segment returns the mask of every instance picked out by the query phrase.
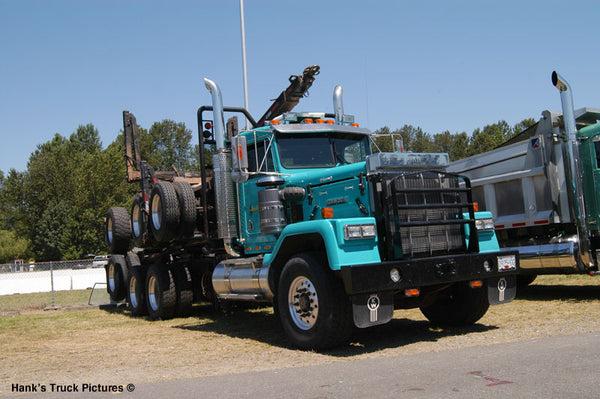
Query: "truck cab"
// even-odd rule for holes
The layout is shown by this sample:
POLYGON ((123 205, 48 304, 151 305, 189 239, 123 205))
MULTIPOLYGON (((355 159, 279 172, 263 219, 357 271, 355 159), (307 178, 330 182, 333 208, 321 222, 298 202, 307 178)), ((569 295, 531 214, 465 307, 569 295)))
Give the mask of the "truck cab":
POLYGON ((401 151, 377 152, 373 134, 343 112, 341 86, 334 89, 334 113, 291 112, 290 99, 296 103, 319 68, 307 67, 304 77, 292 75, 291 85, 257 123, 244 109, 223 106, 219 85, 207 78, 204 82, 212 97, 212 106, 202 106, 198 112, 200 148, 214 144, 211 166, 202 151, 200 181, 177 174, 159 182, 142 170, 142 188, 148 181, 153 185, 135 196, 129 228, 136 242, 144 248, 135 254, 127 251, 129 240, 126 209, 112 207, 107 214, 106 238, 113 255, 106 268, 112 299, 128 294, 133 312, 157 318, 172 317, 190 304, 191 298, 205 299, 219 304, 234 301, 271 303, 291 344, 303 349, 323 349, 347 342, 354 327, 365 328, 391 321, 395 309, 419 307, 427 318, 438 324, 464 325, 477 322, 491 305, 508 303, 515 297, 518 251, 500 251, 489 212, 475 212, 469 178, 447 172, 448 154, 420 154, 401 151), (224 113, 242 113, 253 127, 240 131, 234 118, 225 123, 224 113))

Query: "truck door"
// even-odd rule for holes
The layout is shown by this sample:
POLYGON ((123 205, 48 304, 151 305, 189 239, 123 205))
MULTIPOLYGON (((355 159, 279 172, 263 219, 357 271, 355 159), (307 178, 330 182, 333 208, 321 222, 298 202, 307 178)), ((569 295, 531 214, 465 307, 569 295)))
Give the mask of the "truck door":
POLYGON ((244 245, 245 253, 255 253, 270 252, 275 241, 274 235, 262 235, 260 228, 260 223, 258 197, 258 191, 263 189, 256 186, 256 183, 259 178, 265 176, 264 172, 275 172, 272 153, 269 147, 270 140, 265 138, 249 143, 247 148, 248 158, 248 170, 251 174, 247 181, 239 184, 239 194, 240 212, 242 236, 246 241, 244 245))

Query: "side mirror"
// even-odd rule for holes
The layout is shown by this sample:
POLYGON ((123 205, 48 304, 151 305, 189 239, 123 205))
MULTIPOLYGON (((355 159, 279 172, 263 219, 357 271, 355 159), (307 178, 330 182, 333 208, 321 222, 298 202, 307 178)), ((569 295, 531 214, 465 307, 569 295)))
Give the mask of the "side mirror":
POLYGON ((237 183, 242 183, 248 180, 249 175, 248 168, 248 156, 247 151, 246 136, 231 136, 232 162, 232 173, 231 171, 232 180, 237 183))

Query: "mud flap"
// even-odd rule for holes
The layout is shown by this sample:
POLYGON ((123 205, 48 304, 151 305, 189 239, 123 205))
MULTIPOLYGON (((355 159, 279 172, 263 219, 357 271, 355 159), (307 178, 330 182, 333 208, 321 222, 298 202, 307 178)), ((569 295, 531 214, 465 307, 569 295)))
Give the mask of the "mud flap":
POLYGON ((491 305, 495 305, 502 304, 510 302, 515 298, 516 294, 516 276, 512 275, 510 276, 506 276, 490 279, 488 281, 488 300, 491 305))
POLYGON ((389 322, 392 318, 394 309, 393 298, 393 291, 387 291, 370 294, 360 294, 352 296, 353 314, 354 324, 360 328, 364 328, 389 322))

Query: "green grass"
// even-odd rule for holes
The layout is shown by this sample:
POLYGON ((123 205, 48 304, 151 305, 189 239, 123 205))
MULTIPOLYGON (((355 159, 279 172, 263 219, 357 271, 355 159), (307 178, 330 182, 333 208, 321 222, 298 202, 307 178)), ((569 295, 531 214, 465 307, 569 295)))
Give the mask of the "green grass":
MULTIPOLYGON (((17 294, 0 296, 0 312, 41 309, 52 306, 52 292, 45 292, 43 293, 17 294)), ((82 290, 58 291, 54 292, 54 305, 58 307, 87 304, 91 293, 91 289, 82 290)))

